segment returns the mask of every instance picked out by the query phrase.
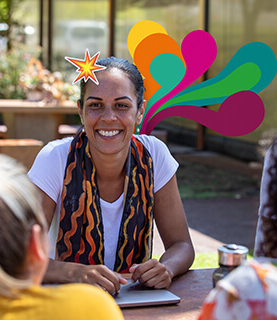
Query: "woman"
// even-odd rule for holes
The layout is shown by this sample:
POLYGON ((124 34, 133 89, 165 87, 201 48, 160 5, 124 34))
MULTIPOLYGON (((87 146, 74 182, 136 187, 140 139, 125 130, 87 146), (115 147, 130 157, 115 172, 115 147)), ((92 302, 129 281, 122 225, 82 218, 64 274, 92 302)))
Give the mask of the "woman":
POLYGON ((1 178, 0 191, 0 217, 1 221, 0 228, 0 319, 42 319, 103 319, 123 319, 121 312, 112 297, 99 288, 85 284, 70 284, 58 286, 40 287, 48 262, 48 243, 46 222, 39 204, 37 190, 28 178, 23 167, 18 162, 4 155, 0 155, 0 174, 1 178))
POLYGON ((277 258, 277 188, 277 141, 276 139, 270 147, 265 156, 263 172, 261 182, 260 199, 260 203, 258 220, 256 233, 254 253, 255 257, 266 257, 277 258))
POLYGON ((106 66, 106 70, 97 72, 98 86, 90 80, 81 84, 81 97, 77 104, 84 129, 74 138, 65 139, 48 144, 37 157, 29 173, 29 177, 42 191, 42 203, 56 251, 50 256, 58 260, 51 260, 45 278, 45 282, 88 282, 102 287, 111 293, 119 290, 121 284, 126 283, 120 273, 130 272, 134 281, 138 280, 148 286, 158 288, 168 287, 173 277, 187 271, 194 259, 194 253, 182 204, 178 190, 175 173, 178 165, 163 143, 153 137, 133 135, 134 127, 141 122, 145 107, 143 81, 138 69, 126 60, 111 57, 97 61, 99 65, 106 66), (151 259, 153 218, 155 220, 166 250, 159 262, 151 259))

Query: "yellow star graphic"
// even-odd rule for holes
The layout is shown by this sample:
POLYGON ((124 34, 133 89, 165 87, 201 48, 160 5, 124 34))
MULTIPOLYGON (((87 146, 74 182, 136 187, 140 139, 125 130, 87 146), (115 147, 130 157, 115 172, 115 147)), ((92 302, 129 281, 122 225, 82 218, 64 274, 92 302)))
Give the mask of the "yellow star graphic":
POLYGON ((98 85, 99 84, 98 80, 95 75, 94 72, 102 70, 107 68, 105 66, 97 65, 97 60, 100 54, 100 51, 95 54, 92 58, 90 58, 90 54, 88 49, 86 49, 85 57, 84 60, 69 57, 65 57, 65 59, 78 68, 76 72, 79 72, 79 74, 73 82, 72 84, 74 84, 79 81, 83 78, 86 82, 90 78, 94 83, 98 85))

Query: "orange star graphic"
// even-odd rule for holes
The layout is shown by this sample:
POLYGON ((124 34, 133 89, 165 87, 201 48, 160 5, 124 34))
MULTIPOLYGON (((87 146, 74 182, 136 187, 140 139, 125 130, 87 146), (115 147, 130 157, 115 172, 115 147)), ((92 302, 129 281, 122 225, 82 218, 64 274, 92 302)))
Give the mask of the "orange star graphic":
POLYGON ((100 51, 95 54, 91 59, 90 56, 89 51, 90 50, 86 49, 85 57, 84 60, 74 58, 66 57, 64 58, 79 69, 75 72, 79 72, 79 74, 73 82, 72 84, 74 84, 79 81, 83 78, 86 82, 90 78, 94 83, 98 85, 99 84, 98 80, 95 75, 94 72, 102 70, 107 68, 105 66, 97 65, 97 60, 100 54, 100 51))

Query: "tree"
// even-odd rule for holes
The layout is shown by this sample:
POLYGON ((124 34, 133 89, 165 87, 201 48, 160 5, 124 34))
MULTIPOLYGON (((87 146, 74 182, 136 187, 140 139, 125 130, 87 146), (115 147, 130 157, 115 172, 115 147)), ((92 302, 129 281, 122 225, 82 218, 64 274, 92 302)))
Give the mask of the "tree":
POLYGON ((0 0, 0 23, 3 23, 7 25, 7 30, 3 30, 0 35, 3 36, 7 38, 7 47, 8 51, 10 51, 12 47, 12 31, 14 26, 18 26, 20 25, 18 21, 16 21, 13 17, 14 12, 18 7, 20 3, 24 1, 25 0, 0 0))

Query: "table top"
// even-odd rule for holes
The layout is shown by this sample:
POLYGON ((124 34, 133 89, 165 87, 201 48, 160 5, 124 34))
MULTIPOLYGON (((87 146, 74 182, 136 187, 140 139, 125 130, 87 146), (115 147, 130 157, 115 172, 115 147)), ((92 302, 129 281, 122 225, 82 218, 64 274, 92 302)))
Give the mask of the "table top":
POLYGON ((78 113, 77 103, 72 101, 65 101, 57 103, 45 103, 41 101, 37 102, 30 101, 26 100, 14 99, 0 99, 0 113, 51 113, 74 114, 78 113))
POLYGON ((171 305, 147 307, 130 308, 122 309, 125 320, 130 320, 134 319, 139 320, 141 319, 146 320, 150 319, 176 320, 184 319, 185 320, 195 320, 198 316, 202 305, 205 298, 212 289, 212 275, 215 269, 197 269, 189 271, 185 274, 176 278, 169 287, 169 291, 177 295, 181 298, 181 302, 176 305, 171 305))

